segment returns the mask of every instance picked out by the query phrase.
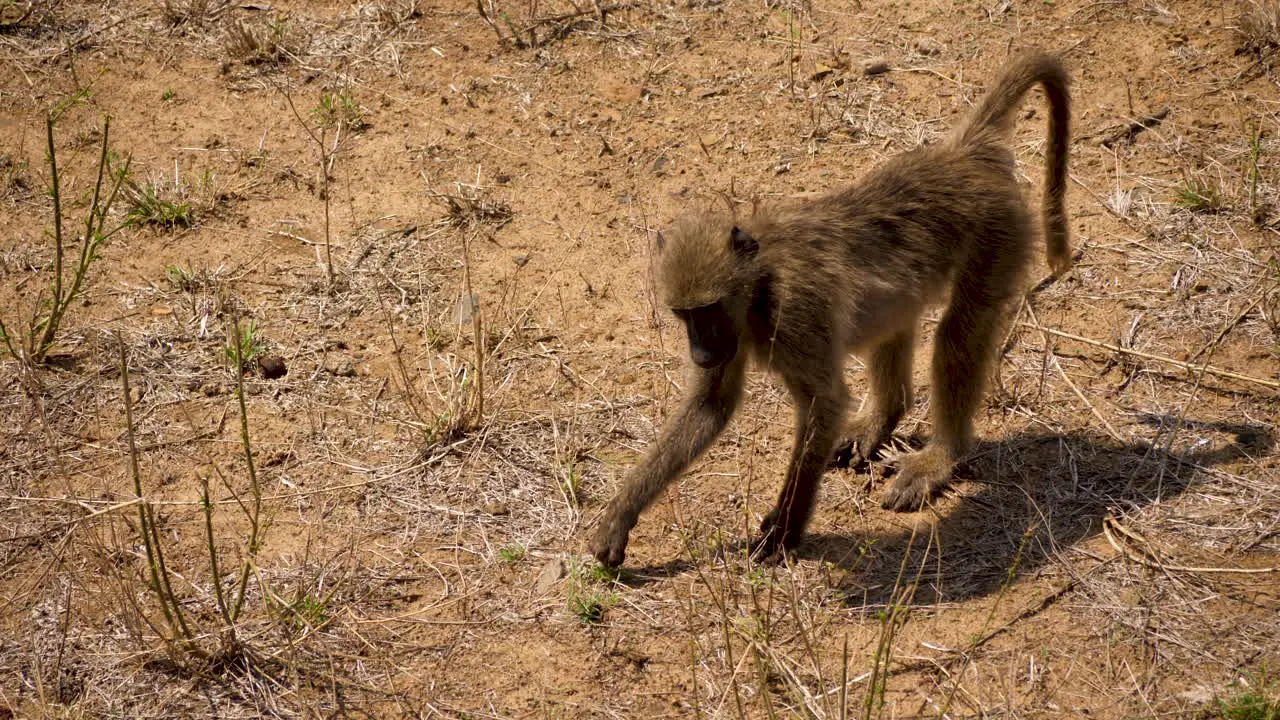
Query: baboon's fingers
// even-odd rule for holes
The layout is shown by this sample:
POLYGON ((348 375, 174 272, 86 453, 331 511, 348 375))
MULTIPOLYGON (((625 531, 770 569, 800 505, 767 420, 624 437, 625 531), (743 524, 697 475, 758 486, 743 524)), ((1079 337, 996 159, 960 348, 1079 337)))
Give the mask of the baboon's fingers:
POLYGON ((949 486, 954 463, 946 457, 945 451, 935 446, 910 454, 902 459, 898 473, 885 492, 880 505, 885 509, 897 512, 914 512, 923 509, 926 504, 949 486))
POLYGON ((625 557, 625 552, 629 537, 629 529, 617 522, 615 518, 607 516, 601 520, 590 543, 590 549, 594 557, 604 566, 614 568, 621 565, 625 557))
MULTIPOLYGON (((752 560, 757 563, 770 564, 776 563, 780 559, 787 549, 782 541, 782 531, 775 526, 762 524, 761 536, 751 542, 750 553, 752 560)), ((773 515, 765 519, 767 524, 773 515)))
POLYGON ((752 542, 750 555, 753 561, 760 564, 774 564, 781 558, 784 553, 783 548, 774 540, 772 535, 767 535, 759 538, 752 542))
POLYGON ((924 507, 929 498, 929 494, 921 487, 915 484, 904 487, 895 482, 888 488, 880 503, 883 509, 902 513, 919 511, 924 507))
POLYGON ((828 463, 828 467, 833 468, 846 469, 862 459, 860 454, 857 450, 857 442, 852 439, 847 439, 840 442, 828 463))
POLYGON ((763 520, 760 527, 760 537, 753 541, 751 547, 751 557, 758 562, 769 562, 776 561, 785 552, 796 549, 803 537, 803 533, 787 526, 780 521, 781 509, 776 506, 763 520))
POLYGON ((779 516, 779 510, 776 506, 763 518, 760 527, 760 533, 766 537, 773 533, 779 516))
POLYGON ((827 466, 831 468, 849 469, 859 472, 865 471, 869 467, 870 461, 866 454, 861 451, 861 444, 858 440, 851 438, 840 442, 827 466))

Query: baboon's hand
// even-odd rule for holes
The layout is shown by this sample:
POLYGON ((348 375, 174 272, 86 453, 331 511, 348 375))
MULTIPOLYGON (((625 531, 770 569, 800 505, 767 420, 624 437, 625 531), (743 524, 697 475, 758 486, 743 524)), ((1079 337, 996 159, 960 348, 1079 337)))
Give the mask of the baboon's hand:
POLYGON ((886 490, 880 504, 884 509, 899 513, 915 512, 921 510, 929 499, 929 495, 921 483, 903 483, 894 481, 886 490))
POLYGON ((754 559, 761 562, 772 561, 778 559, 786 551, 794 549, 799 543, 801 535, 785 528, 779 523, 780 511, 776 506, 763 520, 760 527, 760 537, 753 542, 751 548, 751 554, 754 559))
POLYGON ((857 472, 865 471, 869 465, 870 459, 862 452, 859 441, 851 437, 840 442, 828 463, 828 467, 840 469, 848 469, 857 472))
POLYGON ((604 566, 612 568, 620 566, 623 562, 632 524, 612 511, 606 511, 600 522, 590 543, 590 549, 595 558, 604 566))
POLYGON ((859 472, 865 471, 872 460, 879 456, 882 449, 889 440, 897 424, 900 413, 880 413, 870 410, 859 414, 849 423, 848 434, 837 446, 829 465, 836 468, 849 469, 859 472))
POLYGON ((886 491, 881 503, 883 508, 897 512, 912 512, 920 510, 932 499, 946 489, 950 482, 954 463, 941 448, 931 446, 901 458, 898 474, 886 491))

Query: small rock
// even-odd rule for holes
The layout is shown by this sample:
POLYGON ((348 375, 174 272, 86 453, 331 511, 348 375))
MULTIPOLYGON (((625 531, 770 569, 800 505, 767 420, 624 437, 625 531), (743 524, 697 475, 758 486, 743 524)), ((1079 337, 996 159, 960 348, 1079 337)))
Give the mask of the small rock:
POLYGON ((939 55, 943 48, 942 44, 932 38, 926 37, 922 37, 916 39, 913 43, 915 50, 922 55, 929 56, 939 55))
POLYGON ((1213 701, 1215 696, 1212 690, 1206 687, 1200 686, 1176 694, 1178 698, 1191 703, 1202 705, 1213 701))
POLYGON ((324 371, 337 377, 355 377, 357 373, 352 362, 348 360, 338 360, 327 362, 323 368, 324 371))
POLYGON ((287 368, 285 360, 282 356, 277 356, 265 357, 259 356, 258 361, 259 371, 264 379, 277 379, 283 377, 287 374, 287 368))
POLYGON ((872 58, 865 61, 863 65, 863 74, 868 77, 876 76, 887 73, 890 69, 890 65, 887 59, 883 58, 872 58))
POLYGON ((524 267, 529 261, 531 257, 529 254, 521 254, 513 257, 513 261, 517 267, 524 267))
POLYGON ((562 558, 554 558, 545 564, 539 574, 536 584, 537 593, 540 595, 548 593, 565 575, 565 566, 562 558))

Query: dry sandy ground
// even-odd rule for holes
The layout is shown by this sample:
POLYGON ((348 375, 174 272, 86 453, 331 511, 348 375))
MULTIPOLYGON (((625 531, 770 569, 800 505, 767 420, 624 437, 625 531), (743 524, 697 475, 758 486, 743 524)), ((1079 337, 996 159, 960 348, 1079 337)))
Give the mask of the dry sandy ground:
MULTIPOLYGON (((288 2, 0 0, 0 315, 13 341, 0 370, 0 717, 1215 717, 1275 691, 1264 673, 1280 668, 1280 459, 1275 446, 1280 391, 1277 226, 1280 197, 1280 12, 1276 5, 1203 0, 619 1, 288 2), (681 394, 682 330, 655 304, 650 269, 654 233, 685 207, 786 198, 843 184, 890 155, 942 137, 1011 54, 1028 45, 1062 51, 1074 77, 1075 123, 1069 203, 1078 263, 1068 277, 1027 296, 978 422, 982 441, 952 494, 925 513, 898 515, 878 507, 887 465, 828 473, 809 539, 786 565, 757 567, 735 550, 771 505, 788 455, 793 410, 776 380, 753 373, 746 405, 723 439, 639 523, 620 579, 593 568, 584 541, 600 509, 681 394), (27 326, 54 288, 53 204, 44 119, 53 111, 69 278, 91 205, 107 114, 112 168, 130 171, 101 227, 111 230, 43 363, 26 356, 27 326), (254 355, 283 359, 288 375, 270 379, 251 357, 241 392, 226 346, 237 320, 254 355)), ((1030 198, 1041 180, 1045 112, 1038 91, 1028 98, 1014 140, 1030 198)), ((927 436, 927 321, 916 373, 921 392, 900 440, 927 436)), ((846 376, 858 398, 866 384, 853 359, 846 376)))

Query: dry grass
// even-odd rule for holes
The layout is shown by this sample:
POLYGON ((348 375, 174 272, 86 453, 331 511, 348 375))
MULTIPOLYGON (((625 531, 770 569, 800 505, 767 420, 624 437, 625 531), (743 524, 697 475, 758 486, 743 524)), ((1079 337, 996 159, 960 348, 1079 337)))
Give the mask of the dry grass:
MULTIPOLYGON (((1266 717, 1276 706, 1280 550, 1275 371, 1280 325, 1274 87, 1226 44, 1218 13, 1187 4, 991 3, 981 13, 866 1, 854 11, 799 3, 639 5, 359 3, 343 7, 280 6, 289 19, 229 3, 176 0, 165 3, 39 3, 20 27, 0 29, 1 86, 16 139, 0 147, 0 311, 30 308, 52 265, 38 117, 49 103, 78 91, 113 113, 112 146, 135 154, 158 201, 191 204, 195 224, 172 234, 130 226, 104 250, 47 366, 0 361, 0 466, 0 717, 753 717, 1266 717), (936 139, 979 94, 1004 47, 1070 41, 1080 113, 1070 196, 1080 262, 1070 276, 1034 292, 1016 317, 980 427, 982 440, 954 492, 921 515, 887 515, 875 503, 893 461, 828 474, 810 540, 782 565, 755 565, 741 549, 774 499, 791 439, 792 409, 780 384, 756 374, 736 423, 637 527, 626 568, 616 577, 591 565, 581 538, 682 392, 680 333, 645 294, 652 231, 702 191, 769 200, 830 187, 899 150, 936 139), (231 345, 283 358, 289 373, 275 381, 233 370, 231 345), (886 58, 889 73, 864 75, 870 58, 886 58), (250 343, 227 338, 237 318, 250 343)), ((1043 140, 1039 104, 1035 118, 1017 123, 1018 171, 1038 183, 1043 140)), ((59 158, 97 148, 88 112, 69 115, 59 158)), ((929 433, 926 387, 896 443, 904 450, 929 433)), ((67 172, 67 199, 79 211, 92 186, 83 171, 67 172)), ((865 379, 853 362, 846 379, 859 396, 865 379)))
POLYGON ((1280 47, 1280 3, 1275 0, 1247 0, 1244 4, 1237 23, 1237 34, 1241 50, 1257 54, 1280 47))
POLYGON ((224 45, 226 53, 232 60, 248 65, 274 65, 286 62, 296 62, 307 53, 310 38, 296 28, 287 16, 278 16, 271 20, 253 25, 238 20, 227 24, 224 45))
POLYGON ((216 20, 228 10, 233 4, 231 0, 163 0, 162 12, 165 20, 173 26, 190 25, 200 26, 216 20))
POLYGON ((499 197, 489 188, 476 184, 455 183, 452 192, 431 191, 428 196, 433 202, 443 207, 451 224, 459 228, 472 228, 483 225, 495 229, 500 228, 510 222, 513 216, 512 208, 505 200, 499 197))

